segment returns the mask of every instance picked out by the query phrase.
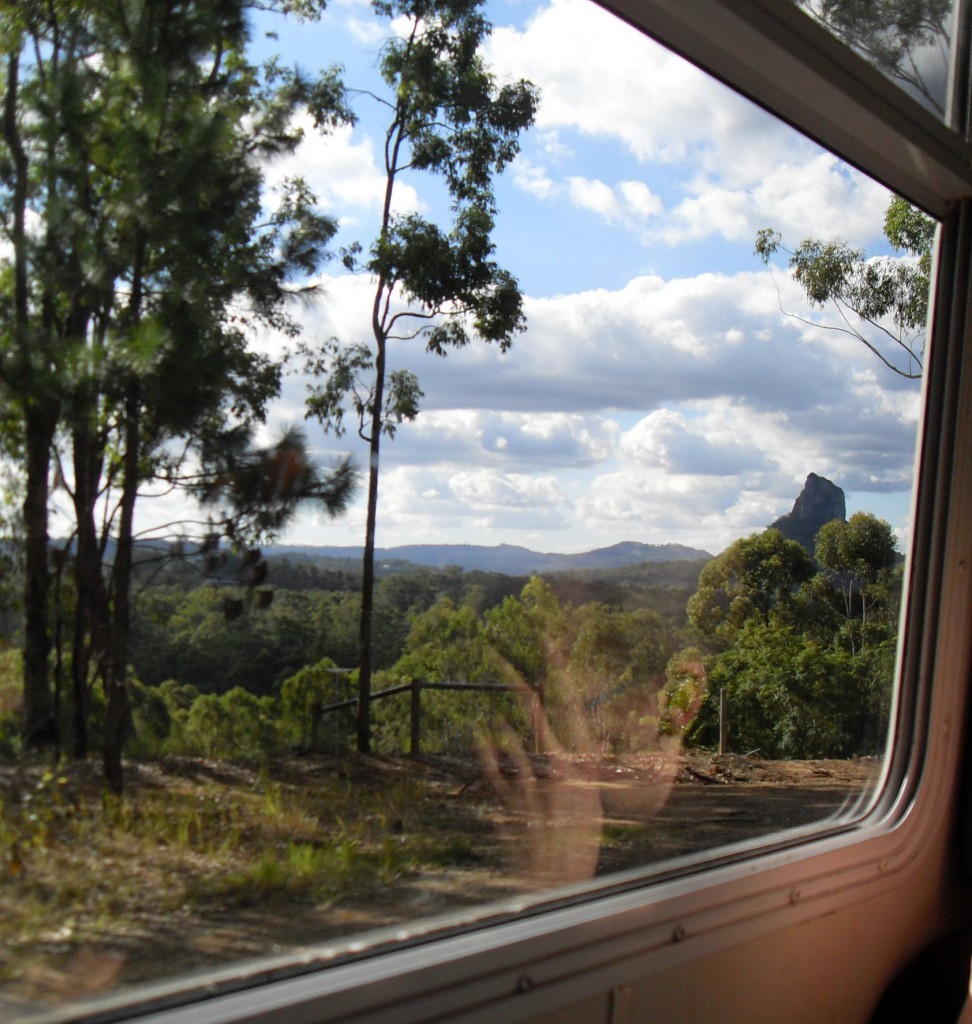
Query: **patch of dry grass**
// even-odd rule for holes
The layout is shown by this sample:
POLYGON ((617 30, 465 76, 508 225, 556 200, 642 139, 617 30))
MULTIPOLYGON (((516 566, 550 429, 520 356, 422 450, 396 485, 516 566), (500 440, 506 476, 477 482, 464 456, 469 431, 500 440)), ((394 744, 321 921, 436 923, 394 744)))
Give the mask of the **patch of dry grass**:
POLYGON ((0 983, 37 975, 43 962, 58 963, 94 945, 152 943, 160 929, 171 930, 179 921, 192 922, 267 904, 325 908, 371 893, 424 868, 469 860, 473 855, 467 839, 438 834, 428 787, 402 771, 369 770, 365 779, 332 768, 315 772, 314 762, 281 764, 260 772, 237 766, 185 758, 129 766, 128 788, 121 799, 105 793, 96 769, 88 764, 3 769, 0 776, 0 983))

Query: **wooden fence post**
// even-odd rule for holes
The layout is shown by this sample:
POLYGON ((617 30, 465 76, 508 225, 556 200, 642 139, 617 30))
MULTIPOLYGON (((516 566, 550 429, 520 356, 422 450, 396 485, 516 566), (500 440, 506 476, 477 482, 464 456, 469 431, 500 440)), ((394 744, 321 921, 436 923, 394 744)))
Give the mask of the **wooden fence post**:
POLYGON ((728 701, 726 689, 724 687, 720 689, 720 707, 719 730, 719 753, 724 755, 727 751, 727 701, 728 701))
POLYGON ((417 679, 411 679, 411 686, 410 742, 410 756, 415 757, 420 753, 421 715, 421 682, 417 679))

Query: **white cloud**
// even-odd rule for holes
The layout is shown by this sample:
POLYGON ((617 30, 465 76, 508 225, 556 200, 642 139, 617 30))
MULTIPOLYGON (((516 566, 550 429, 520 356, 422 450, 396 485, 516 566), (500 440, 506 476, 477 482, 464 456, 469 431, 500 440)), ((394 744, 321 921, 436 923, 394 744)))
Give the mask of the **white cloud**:
POLYGON ((653 194, 646 184, 638 181, 622 181, 619 186, 619 192, 630 210, 636 213, 643 218, 655 216, 662 212, 663 205, 659 197, 653 194))
POLYGON ((449 484, 451 492, 460 502, 475 512, 507 510, 513 507, 540 512, 563 505, 565 497, 555 477, 547 476, 528 476, 520 474, 507 474, 481 469, 455 473, 450 477, 449 484))
MULTIPOLYGON (((521 31, 499 28, 488 51, 500 78, 529 76, 542 88, 542 109, 511 172, 515 202, 504 201, 502 215, 525 263, 574 262, 583 283, 585 267, 611 267, 610 287, 553 284, 524 302, 529 327, 507 354, 478 343, 433 360, 418 341, 390 346, 389 368, 415 371, 425 394, 420 415, 382 448, 378 544, 439 540, 525 543, 546 550, 580 549, 623 540, 679 541, 714 551, 787 512, 811 470, 835 480, 865 509, 870 494, 895 502, 909 483, 918 410, 917 389, 884 372, 858 343, 787 318, 780 310, 803 311, 801 292, 784 269, 763 270, 751 252, 755 230, 772 224, 792 244, 811 234, 870 245, 879 237, 886 192, 586 0, 553 0, 521 31), (626 266, 614 245, 623 232, 646 247, 645 256, 624 237, 626 266), (697 253, 719 273, 687 265, 697 253)), ((272 167, 273 174, 302 172, 334 212, 363 222, 376 211, 384 184, 372 142, 361 125, 322 139, 311 129, 294 160, 272 167)), ((319 296, 300 312, 306 339, 370 343, 371 281, 335 274, 322 276, 319 296)), ((307 517, 300 528, 321 541, 360 543, 364 519, 362 500, 337 524, 307 517)), ((291 376, 269 426, 302 421, 304 379, 291 376)), ((330 458, 346 449, 366 465, 366 451, 352 435, 339 441, 308 425, 315 453, 330 458)), ((416 209, 433 194, 403 191, 402 209, 416 209)), ((362 0, 334 0, 354 11, 362 0)), ((267 351, 281 340, 264 338, 267 351)))
MULTIPOLYGON (((366 136, 362 138, 351 126, 341 126, 328 133, 322 133, 314 128, 309 116, 299 122, 304 134, 303 139, 294 154, 273 161, 266 170, 267 185, 272 189, 280 184, 284 178, 298 176, 305 180, 317 196, 323 209, 345 214, 349 207, 352 214, 380 210, 386 185, 385 173, 376 160, 373 140, 366 136)), ((401 181, 395 189, 395 212, 405 213, 421 209, 421 203, 415 188, 401 181)))
POLYGON ((579 177, 569 177, 566 182, 571 199, 576 206, 596 212, 609 221, 617 221, 619 217, 619 206, 613 190, 602 182, 579 177))
POLYGON ((514 164, 513 173, 515 182, 523 192, 542 200, 550 198, 558 191, 558 187, 548 173, 546 169, 532 162, 527 157, 520 157, 514 164))
POLYGON ((758 229, 770 223, 788 235, 796 225, 814 224, 816 233, 853 239, 872 240, 887 198, 886 190, 845 166, 722 85, 587 0, 551 0, 522 31, 498 28, 487 51, 490 59, 506 77, 527 76, 540 87, 542 99, 536 125, 543 136, 517 174, 517 184, 532 195, 550 202, 563 195, 576 205, 600 214, 607 223, 625 227, 643 242, 673 244, 715 236, 734 241, 750 241, 758 229), (634 156, 644 170, 645 180, 611 181, 562 173, 563 155, 550 141, 577 138, 617 144, 634 156), (665 210, 655 183, 661 174, 671 183, 665 210))
POLYGON ((376 48, 381 45, 385 38, 385 27, 367 12, 363 16, 350 18, 345 21, 345 25, 354 39, 364 46, 376 48))
MULTIPOLYGON (((663 209, 662 201, 641 181, 623 181, 613 187, 599 180, 573 176, 566 179, 566 193, 574 206, 598 214, 606 223, 622 225, 637 234, 642 233, 646 222, 660 214, 663 209)), ((540 177, 535 167, 531 178, 525 184, 537 198, 544 199, 551 197, 559 190, 551 179, 540 177), (536 187, 541 180, 544 187, 536 187)))
POLYGON ((617 431, 614 423, 605 417, 564 413, 522 413, 467 409, 429 410, 421 413, 415 421, 400 428, 393 444, 385 449, 390 461, 412 464, 467 465, 502 467, 509 472, 585 469, 604 463, 615 452, 617 431))
POLYGON ((732 96, 722 87, 588 0, 554 0, 534 17, 523 33, 503 26, 495 30, 486 54, 502 77, 528 77, 542 89, 542 105, 536 122, 541 130, 575 129, 591 138, 618 138, 641 159, 676 160, 708 140, 750 140, 754 133, 769 135, 766 119, 745 101, 732 96))
MULTIPOLYGON (((534 543, 549 550, 628 539, 678 541, 713 550, 787 512, 810 471, 826 476, 850 491, 890 494, 908 489, 918 407, 916 389, 882 372, 862 346, 801 325, 780 312, 780 288, 784 303, 798 300, 798 290, 784 273, 760 271, 666 279, 655 276, 635 278, 622 288, 527 300, 528 330, 506 355, 479 343, 435 360, 414 343, 391 350, 391 368, 408 367, 417 373, 426 396, 421 414, 383 447, 380 517, 383 544, 461 536, 534 543)), ((310 335, 367 341, 370 285, 362 280, 335 276, 326 280, 323 299, 307 313, 310 335)), ((292 414, 300 409, 302 380, 292 377, 287 384, 292 414)), ((363 449, 348 438, 343 444, 365 462, 363 449)), ((313 443, 335 449, 335 442, 315 435, 313 443)))

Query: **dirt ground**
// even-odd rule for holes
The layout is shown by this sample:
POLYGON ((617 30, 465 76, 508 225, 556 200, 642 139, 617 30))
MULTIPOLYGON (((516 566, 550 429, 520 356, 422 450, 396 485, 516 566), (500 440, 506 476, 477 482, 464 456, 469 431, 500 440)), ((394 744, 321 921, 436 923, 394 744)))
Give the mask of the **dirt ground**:
MULTIPOLYGON (((317 903, 276 896, 259 902, 141 914, 137 927, 108 928, 100 941, 77 944, 52 942, 25 970, 14 971, 0 987, 0 1016, 14 1021, 39 1007, 260 957, 291 954, 352 935, 547 891, 562 885, 633 869, 818 821, 851 808, 881 769, 877 759, 782 762, 733 755, 686 752, 613 758, 593 755, 498 757, 484 761, 429 756, 418 759, 365 757, 296 760, 275 766, 273 777, 283 783, 312 786, 325 775, 338 773, 359 791, 377 791, 406 779, 423 804, 422 826, 469 855, 404 873, 391 884, 317 903)), ((136 788, 159 775, 200 780, 243 770, 187 758, 131 772, 136 788)), ((407 827, 392 819, 387 826, 392 832, 407 827)))

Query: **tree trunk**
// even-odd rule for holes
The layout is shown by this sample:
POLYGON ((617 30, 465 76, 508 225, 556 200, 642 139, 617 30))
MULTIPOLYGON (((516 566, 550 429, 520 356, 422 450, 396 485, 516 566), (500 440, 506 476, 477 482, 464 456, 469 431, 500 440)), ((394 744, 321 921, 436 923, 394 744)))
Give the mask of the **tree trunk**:
POLYGON ((102 559, 95 519, 95 509, 103 464, 103 446, 90 427, 93 410, 85 408, 84 402, 76 414, 73 435, 73 451, 75 484, 74 501, 77 535, 74 569, 76 585, 76 603, 72 655, 72 754, 80 760, 88 755, 87 720, 89 702, 91 657, 93 652, 103 667, 108 664, 110 625, 108 601, 102 570, 102 559))
POLYGON ((371 658, 374 586, 374 561, 378 492, 381 421, 385 367, 385 344, 383 335, 376 327, 377 356, 375 363, 375 380, 374 399, 369 447, 369 479, 365 539, 362 568, 361 611, 359 629, 358 667, 357 748, 362 754, 370 751, 370 703, 372 662, 371 658))
POLYGON ((23 738, 28 747, 56 746, 57 736, 49 669, 50 638, 49 625, 48 509, 50 454, 57 418, 57 410, 30 405, 24 411, 26 454, 26 493, 24 503, 25 547, 24 644, 24 687, 23 738))
POLYGON ((127 687, 127 652, 130 623, 130 598, 132 563, 134 511, 139 483, 140 397, 137 380, 130 379, 126 401, 123 486, 115 558, 112 575, 113 589, 113 604, 111 626, 111 648, 105 680, 107 706, 106 711, 103 763, 105 779, 114 792, 121 792, 123 785, 122 753, 130 724, 130 711, 127 687))
MULTIPOLYGON (((21 397, 25 434, 26 462, 26 491, 23 509, 25 526, 24 661, 24 703, 22 729, 24 741, 29 747, 54 745, 57 738, 48 662, 50 650, 49 619, 48 520, 48 496, 51 446, 58 418, 57 402, 34 395, 25 399, 22 379, 6 380, 21 397)), ((23 374, 30 355, 28 260, 26 221, 29 166, 18 123, 19 93, 19 53, 10 53, 7 58, 6 88, 3 107, 3 134, 13 166, 13 188, 10 235, 13 251, 14 287, 12 325, 14 348, 23 374)))

